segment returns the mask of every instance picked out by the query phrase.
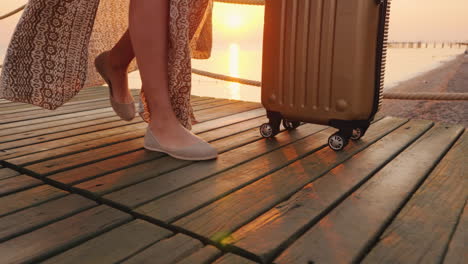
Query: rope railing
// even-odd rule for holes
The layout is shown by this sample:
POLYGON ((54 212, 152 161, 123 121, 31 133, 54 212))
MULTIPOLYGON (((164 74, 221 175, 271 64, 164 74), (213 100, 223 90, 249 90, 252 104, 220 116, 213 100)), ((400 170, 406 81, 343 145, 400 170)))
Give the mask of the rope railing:
MULTIPOLYGON (((421 100, 454 101, 468 101, 468 93, 390 93, 388 92, 383 94, 383 99, 410 100, 421 100)), ((192 68, 192 72, 199 75, 220 80, 232 82, 236 82, 242 84, 254 86, 261 87, 261 82, 258 81, 229 76, 201 70, 192 68)), ((264 5, 266 0, 213 0, 216 2, 229 3, 234 4, 257 5, 264 5)), ((0 16, 0 20, 10 17, 23 10, 26 5, 24 5, 4 15, 0 16)), ((0 68, 2 68, 1 64, 0 68)))
MULTIPOLYGON (((403 93, 391 92, 387 92, 383 94, 383 99, 409 100, 419 100, 452 101, 468 101, 468 93, 403 93)), ((263 85, 258 81, 239 78, 226 75, 218 74, 211 72, 196 69, 192 68, 192 73, 207 77, 224 81, 236 82, 242 84, 260 87, 263 85)))
POLYGON ((385 93, 384 94, 384 99, 407 100, 411 100, 434 101, 468 101, 468 93, 422 93, 424 92, 418 93, 403 93, 391 92, 387 92, 385 93))
POLYGON ((24 5, 12 11, 0 16, 0 20, 2 20, 12 16, 21 11, 24 10, 24 9, 26 5, 24 5))

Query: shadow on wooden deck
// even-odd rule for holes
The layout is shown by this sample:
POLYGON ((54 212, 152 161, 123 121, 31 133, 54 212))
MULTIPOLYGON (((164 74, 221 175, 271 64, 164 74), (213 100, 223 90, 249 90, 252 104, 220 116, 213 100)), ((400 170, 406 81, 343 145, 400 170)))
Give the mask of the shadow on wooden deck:
POLYGON ((347 263, 352 262, 375 263, 463 263, 467 258, 466 238, 468 225, 467 137, 464 127, 434 123, 429 121, 384 117, 377 120, 362 140, 350 143, 343 152, 334 152, 326 146, 327 137, 336 130, 324 126, 305 124, 293 131, 282 131, 275 139, 263 139, 258 132, 258 126, 266 121, 265 110, 257 103, 194 96, 192 102, 200 123, 194 126, 193 131, 214 145, 221 153, 216 161, 193 162, 177 160, 157 152, 149 152, 142 148, 145 123, 138 117, 132 122, 121 121, 109 107, 107 90, 98 87, 83 91, 70 102, 53 112, 24 104, 0 100, 0 263, 40 262, 49 263, 305 263, 347 263))

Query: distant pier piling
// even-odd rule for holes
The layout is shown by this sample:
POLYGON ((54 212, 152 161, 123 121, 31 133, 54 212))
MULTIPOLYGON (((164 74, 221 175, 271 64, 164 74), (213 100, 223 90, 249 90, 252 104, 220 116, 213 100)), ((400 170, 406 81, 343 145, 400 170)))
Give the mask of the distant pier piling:
POLYGON ((432 47, 433 48, 447 48, 451 49, 455 48, 459 49, 464 47, 468 49, 468 42, 423 42, 419 41, 421 42, 389 42, 388 45, 391 48, 411 48, 415 49, 428 48, 432 47))

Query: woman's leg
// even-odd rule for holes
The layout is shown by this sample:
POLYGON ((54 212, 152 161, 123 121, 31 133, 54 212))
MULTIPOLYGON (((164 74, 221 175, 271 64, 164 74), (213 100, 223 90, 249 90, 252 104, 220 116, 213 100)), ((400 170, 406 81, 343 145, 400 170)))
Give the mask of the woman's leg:
POLYGON ((128 29, 123 35, 116 45, 110 50, 109 54, 106 59, 108 60, 106 64, 107 66, 106 71, 108 75, 112 82, 112 87, 113 95, 116 101, 121 103, 126 102, 131 102, 132 98, 131 94, 129 90, 128 81, 128 77, 127 73, 129 65, 135 57, 128 29))
POLYGON ((158 140, 167 146, 176 147, 181 147, 193 144, 200 140, 192 133, 183 127, 177 118, 172 108, 169 95, 168 61, 169 23, 169 0, 131 0, 130 9, 129 28, 133 50, 135 53, 142 81, 142 88, 144 90, 151 116, 151 121, 149 127, 158 140))

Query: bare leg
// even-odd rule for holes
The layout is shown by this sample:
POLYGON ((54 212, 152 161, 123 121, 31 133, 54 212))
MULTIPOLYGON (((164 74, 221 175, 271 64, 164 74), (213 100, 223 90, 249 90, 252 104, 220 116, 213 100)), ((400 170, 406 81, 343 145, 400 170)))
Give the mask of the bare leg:
POLYGON ((172 108, 169 97, 168 82, 168 58, 169 0, 132 0, 130 6, 130 16, 129 23, 130 37, 137 60, 143 85, 142 89, 144 89, 151 115, 151 120, 149 127, 158 140, 167 146, 176 147, 181 147, 191 145, 201 140, 181 125, 172 108))
POLYGON ((132 97, 128 85, 128 78, 127 73, 128 67, 131 62, 135 56, 133 50, 131 41, 129 31, 127 30, 116 45, 110 50, 109 54, 106 58, 107 62, 106 72, 110 79, 111 78, 113 95, 116 101, 123 103, 132 101, 132 97))

